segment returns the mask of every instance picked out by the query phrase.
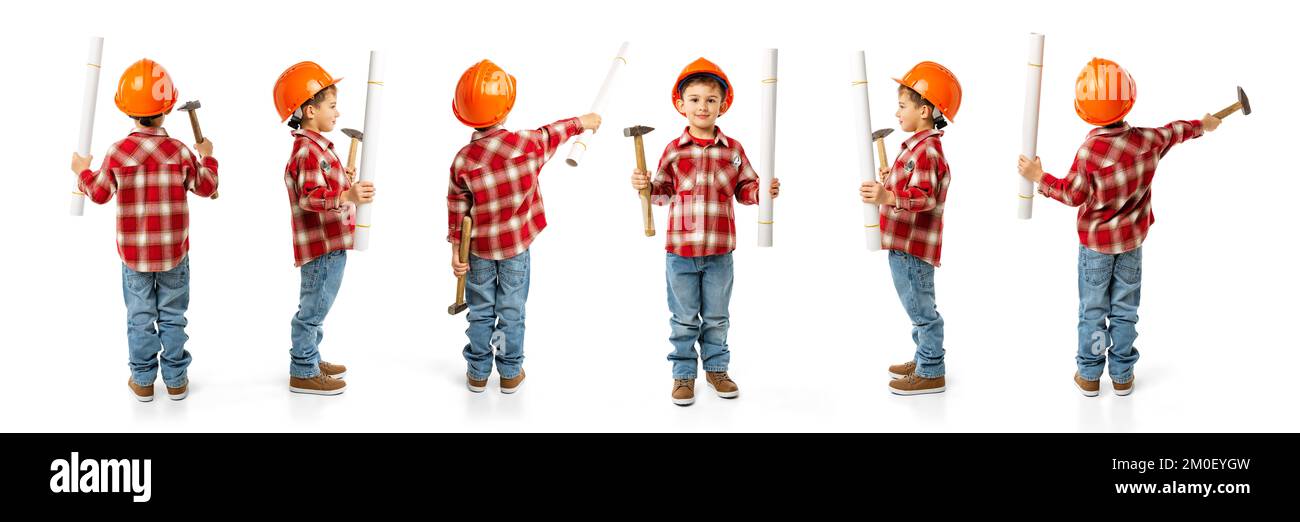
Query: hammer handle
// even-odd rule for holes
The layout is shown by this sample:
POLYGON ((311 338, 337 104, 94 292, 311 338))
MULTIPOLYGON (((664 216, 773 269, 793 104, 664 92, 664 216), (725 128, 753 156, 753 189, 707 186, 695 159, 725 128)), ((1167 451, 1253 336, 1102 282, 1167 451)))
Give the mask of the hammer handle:
MULTIPOLYGON (((639 191, 643 218, 644 232, 646 237, 651 237, 655 235, 655 231, 653 217, 653 213, 650 200, 651 196, 651 188, 647 187, 639 191)), ((636 153, 636 160, 638 169, 644 172, 647 170, 642 136, 637 134, 634 138, 636 153)))
POLYGON ((1224 118, 1236 112, 1242 108, 1242 103, 1239 101, 1219 112, 1214 114, 1214 117, 1220 119, 1224 118))
MULTIPOLYGON (((472 218, 469 216, 465 216, 462 221, 461 240, 458 253, 460 261, 463 263, 469 263, 469 246, 471 238, 472 226, 472 218)), ((464 299, 467 274, 458 277, 457 281, 456 298, 455 303, 458 305, 464 303, 464 299)))
MULTIPOLYGON (((192 129, 196 144, 204 141, 199 122, 195 110, 188 110, 187 112, 189 117, 192 129)), ((216 190, 210 197, 210 199, 214 200, 218 199, 219 194, 216 190)))
POLYGON ((347 168, 350 170, 355 172, 356 162, 356 154, 358 146, 359 140, 353 138, 350 144, 347 163, 347 168))
MULTIPOLYGON (((888 168, 888 160, 884 145, 884 140, 882 138, 874 140, 877 150, 877 155, 880 169, 883 170, 888 168)), ((881 182, 885 181, 882 177, 881 182)))

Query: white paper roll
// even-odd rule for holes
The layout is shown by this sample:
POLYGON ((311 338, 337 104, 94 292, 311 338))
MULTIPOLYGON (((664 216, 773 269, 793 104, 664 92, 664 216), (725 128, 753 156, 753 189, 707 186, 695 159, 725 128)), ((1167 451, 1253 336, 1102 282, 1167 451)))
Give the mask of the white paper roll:
MULTIPOLYGON (((104 38, 100 37, 91 37, 89 45, 89 49, 85 65, 86 73, 83 91, 83 103, 77 150, 77 154, 86 157, 91 155, 92 139, 97 98, 99 78, 104 38)), ((71 216, 84 216, 85 195, 80 191, 79 186, 73 190, 71 198, 70 211, 71 216)))
MULTIPOLYGON (((1029 44, 1026 90, 1022 136, 1022 154, 1031 159, 1036 158, 1036 146, 1038 129, 1044 42, 1044 34, 1030 33, 1029 44)), ((1019 176, 1018 205, 1018 218, 1024 220, 1031 219, 1035 189, 1034 183, 1019 176)))
MULTIPOLYGON (((371 51, 363 131, 364 136, 360 161, 360 169, 358 176, 360 181, 371 181, 375 179, 378 165, 380 146, 382 142, 381 103, 384 81, 384 61, 381 51, 371 51)), ((370 235, 372 202, 357 206, 356 225, 353 249, 360 251, 368 250, 370 235)))
MULTIPOLYGON (((857 51, 853 61, 853 79, 852 83, 853 115, 855 126, 855 145, 857 149, 860 177, 861 182, 875 181, 877 172, 874 148, 871 137, 872 133, 865 56, 865 51, 857 51)), ((879 207, 874 204, 864 203, 864 222, 867 251, 881 251, 881 233, 879 223, 879 207)))
MULTIPOLYGON (((609 99, 610 93, 620 70, 627 63, 626 56, 629 43, 624 41, 612 62, 602 85, 592 106, 590 112, 603 116, 609 99)), ((591 138, 595 132, 591 130, 585 130, 574 143, 565 162, 570 166, 577 166, 587 149, 591 138)))
POLYGON ((759 193, 758 247, 771 247, 773 243, 773 200, 770 193, 770 188, 774 173, 776 126, 778 49, 766 49, 763 56, 761 89, 762 93, 761 120, 761 141, 758 173, 760 178, 759 193))

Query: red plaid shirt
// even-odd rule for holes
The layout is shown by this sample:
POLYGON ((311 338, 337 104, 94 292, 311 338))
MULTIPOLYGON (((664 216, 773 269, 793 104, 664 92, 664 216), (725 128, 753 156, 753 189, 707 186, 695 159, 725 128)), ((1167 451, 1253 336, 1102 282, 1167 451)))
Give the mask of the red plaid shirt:
POLYGON ((746 156, 740 143, 724 135, 718 127, 713 141, 702 144, 693 139, 688 130, 666 146, 652 184, 652 202, 657 205, 669 204, 666 250, 682 257, 694 257, 725 254, 734 250, 736 245, 733 197, 742 204, 753 205, 758 203, 759 178, 746 156))
POLYGON ((942 244, 943 214, 950 177, 949 167, 946 161, 940 140, 944 133, 938 130, 928 129, 914 134, 902 143, 901 152, 893 164, 884 184, 896 197, 895 205, 880 205, 880 224, 882 235, 882 248, 908 253, 936 267, 940 266, 942 244))
POLYGON ((120 257, 129 268, 138 272, 162 272, 175 268, 189 251, 187 191, 202 197, 209 197, 216 191, 218 162, 210 156, 200 161, 181 141, 170 138, 163 128, 138 128, 109 149, 98 171, 84 170, 78 176, 78 188, 97 204, 105 203, 116 194, 118 202, 117 221, 117 244, 120 257))
POLYGON ((1068 175, 1062 180, 1044 172, 1038 192, 1068 205, 1080 207, 1077 222, 1079 241, 1086 247, 1100 253, 1117 254, 1133 250, 1141 245, 1155 220, 1151 203, 1151 184, 1159 161, 1175 144, 1204 135, 1201 121, 1176 121, 1160 128, 1132 128, 1127 123, 1117 128, 1098 128, 1091 131, 1079 151, 1068 175))
POLYGON ((499 128, 474 133, 471 142, 460 150, 451 166, 448 190, 448 241, 459 245, 463 217, 472 212, 474 231, 470 252, 484 259, 500 260, 511 258, 525 251, 534 239, 547 226, 538 179, 541 169, 567 139, 582 133, 580 119, 570 117, 535 130, 510 131, 499 128))
POLYGON ((354 217, 355 205, 342 199, 344 193, 351 188, 351 183, 329 140, 314 131, 302 129, 291 132, 295 139, 291 156, 286 166, 284 179, 291 209, 295 266, 301 266, 322 255, 337 250, 347 250, 353 248, 354 217))

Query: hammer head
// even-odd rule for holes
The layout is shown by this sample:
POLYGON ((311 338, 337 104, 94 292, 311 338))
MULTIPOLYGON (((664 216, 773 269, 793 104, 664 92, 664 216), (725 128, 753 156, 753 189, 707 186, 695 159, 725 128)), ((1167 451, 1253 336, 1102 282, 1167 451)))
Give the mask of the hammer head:
POLYGON ((341 132, 350 138, 355 140, 362 141, 364 136, 363 132, 353 129, 348 128, 342 128, 341 132))
POLYGON ((467 309, 468 305, 467 303, 460 303, 456 304, 453 304, 448 307, 448 315, 456 315, 463 311, 467 309))
POLYGON ((194 101, 189 101, 182 105, 178 110, 187 112, 195 110, 201 108, 201 103, 197 100, 192 100, 194 101))
POLYGON ((881 140, 883 139, 892 133, 895 130, 891 128, 886 128, 873 132, 872 137, 873 141, 881 140))
POLYGON ((625 128, 623 132, 626 137, 632 137, 644 135, 654 130, 654 127, 642 126, 638 125, 633 127, 625 128))
POLYGON ((1243 89, 1239 86, 1237 89, 1238 98, 1242 108, 1241 108, 1243 115, 1250 115, 1252 111, 1249 100, 1246 94, 1243 89))

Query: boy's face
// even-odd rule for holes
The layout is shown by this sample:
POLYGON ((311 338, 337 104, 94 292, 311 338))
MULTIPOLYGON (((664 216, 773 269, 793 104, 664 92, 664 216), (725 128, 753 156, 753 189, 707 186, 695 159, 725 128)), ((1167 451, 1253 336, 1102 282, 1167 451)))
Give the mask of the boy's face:
POLYGON ((721 89, 713 83, 695 83, 688 86, 683 90, 681 98, 677 103, 677 109, 685 114, 690 126, 703 130, 710 130, 714 127, 716 120, 725 106, 723 102, 724 95, 721 89))
POLYGON ((898 120, 901 129, 905 132, 916 132, 921 126, 930 116, 930 107, 913 102, 908 92, 900 92, 898 95, 898 110, 895 114, 898 120))
POLYGON ((339 115, 335 93, 332 92, 327 94, 319 105, 308 105, 305 109, 304 120, 310 120, 320 132, 331 132, 334 128, 339 115))

